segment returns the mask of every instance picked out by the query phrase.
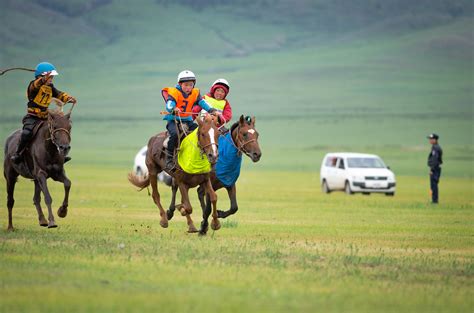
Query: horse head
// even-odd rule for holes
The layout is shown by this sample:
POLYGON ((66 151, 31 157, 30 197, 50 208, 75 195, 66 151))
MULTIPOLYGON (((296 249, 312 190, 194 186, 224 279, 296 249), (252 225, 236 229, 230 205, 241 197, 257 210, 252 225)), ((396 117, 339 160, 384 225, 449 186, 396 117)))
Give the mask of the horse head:
POLYGON ((59 154, 65 157, 68 153, 70 149, 71 135, 70 136, 71 131, 72 123, 70 119, 70 113, 66 114, 62 112, 58 111, 50 111, 48 115, 48 124, 49 134, 51 141, 57 149, 59 154))
POLYGON ((255 117, 245 116, 241 115, 238 123, 238 127, 234 131, 232 135, 233 139, 239 150, 245 154, 250 157, 253 162, 258 162, 260 159, 262 154, 259 145, 258 140, 259 134, 255 128, 255 117))
POLYGON ((210 115, 205 115, 202 119, 198 117, 197 120, 199 126, 198 131, 198 143, 202 154, 205 154, 211 164, 216 163, 218 156, 218 149, 217 145, 218 141, 219 133, 217 126, 213 119, 210 115))

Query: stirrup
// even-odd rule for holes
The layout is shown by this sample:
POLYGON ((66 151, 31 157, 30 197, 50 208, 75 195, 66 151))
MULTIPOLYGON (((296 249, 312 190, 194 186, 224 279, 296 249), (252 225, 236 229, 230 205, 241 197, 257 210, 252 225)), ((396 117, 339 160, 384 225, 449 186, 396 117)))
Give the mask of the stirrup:
POLYGON ((176 166, 174 162, 172 163, 167 163, 166 165, 166 169, 171 172, 174 172, 176 170, 176 166))
POLYGON ((174 157, 170 157, 167 153, 166 157, 166 161, 165 165, 166 169, 170 171, 174 171, 176 167, 176 163, 174 157))

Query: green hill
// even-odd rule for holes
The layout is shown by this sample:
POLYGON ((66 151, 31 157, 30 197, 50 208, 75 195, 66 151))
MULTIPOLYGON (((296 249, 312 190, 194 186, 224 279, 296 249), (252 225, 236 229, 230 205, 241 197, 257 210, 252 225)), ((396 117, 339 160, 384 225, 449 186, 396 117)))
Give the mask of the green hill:
MULTIPOLYGON (((193 1, 136 1, 131 3, 117 0, 63 1, 26 1, 3 1, 0 54, 0 67, 33 66, 39 61, 48 60, 56 64, 61 74, 56 80, 57 86, 77 96, 80 101, 75 113, 74 146, 77 162, 115 162, 127 167, 137 148, 144 144, 149 136, 165 128, 158 113, 164 108, 159 89, 173 84, 177 73, 186 67, 198 74, 198 86, 205 92, 217 77, 226 77, 232 84, 230 99, 236 114, 256 114, 264 155, 258 169, 317 170, 322 155, 332 149, 379 153, 400 174, 424 174, 425 134, 434 131, 439 132, 447 152, 447 175, 473 175, 473 48, 473 6, 471 1, 420 1, 415 4, 409 1, 200 1, 198 6, 193 1)), ((1 133, 3 138, 18 126, 24 111, 24 90, 32 75, 16 71, 1 78, 1 133)))

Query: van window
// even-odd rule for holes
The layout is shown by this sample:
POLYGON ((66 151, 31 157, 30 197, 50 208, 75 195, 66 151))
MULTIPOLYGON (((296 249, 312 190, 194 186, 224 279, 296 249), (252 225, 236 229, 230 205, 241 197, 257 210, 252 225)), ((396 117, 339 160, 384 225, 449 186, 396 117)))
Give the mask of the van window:
POLYGON ((348 158, 348 167, 351 168, 384 168, 386 167, 382 160, 378 158, 370 157, 354 157, 352 158, 348 158))
POLYGON ((345 161, 341 158, 339 158, 339 167, 338 165, 339 169, 345 169, 344 162, 345 161))
POLYGON ((336 167, 337 162, 337 158, 335 157, 328 157, 326 160, 325 166, 330 167, 336 167))
POLYGON ((326 163, 323 165, 326 165, 328 167, 334 167, 336 166, 337 158, 333 157, 329 157, 326 159, 326 163))

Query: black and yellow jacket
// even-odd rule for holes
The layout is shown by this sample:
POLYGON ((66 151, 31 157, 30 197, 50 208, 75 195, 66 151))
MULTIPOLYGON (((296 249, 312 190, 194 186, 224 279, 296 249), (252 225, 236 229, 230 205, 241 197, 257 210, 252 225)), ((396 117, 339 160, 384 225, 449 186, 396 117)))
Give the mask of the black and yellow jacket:
POLYGON ((36 116, 43 119, 47 118, 48 114, 47 110, 51 102, 51 98, 56 98, 66 103, 69 97, 70 97, 67 93, 60 91, 53 86, 55 85, 46 85, 42 82, 42 78, 40 77, 30 82, 27 90, 28 104, 27 103, 28 109, 27 108, 28 114, 36 116))

